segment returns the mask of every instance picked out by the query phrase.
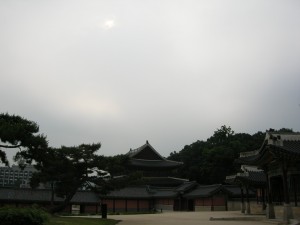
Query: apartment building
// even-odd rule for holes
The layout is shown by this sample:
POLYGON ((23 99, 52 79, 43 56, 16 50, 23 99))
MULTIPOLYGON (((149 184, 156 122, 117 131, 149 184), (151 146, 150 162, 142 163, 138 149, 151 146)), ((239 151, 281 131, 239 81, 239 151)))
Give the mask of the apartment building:
POLYGON ((21 187, 23 188, 30 187, 30 180, 32 176, 32 175, 36 170, 33 166, 29 165, 22 169, 18 166, 17 165, 13 165, 10 167, 0 167, 0 187, 17 187, 15 188, 21 187))

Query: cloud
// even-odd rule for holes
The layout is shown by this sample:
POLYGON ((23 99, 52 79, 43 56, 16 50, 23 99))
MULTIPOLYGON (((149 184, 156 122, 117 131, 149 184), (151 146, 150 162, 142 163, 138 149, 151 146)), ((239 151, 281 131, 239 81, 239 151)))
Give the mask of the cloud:
POLYGON ((112 118, 116 117, 119 113, 120 110, 116 104, 110 99, 106 99, 99 96, 95 96, 95 94, 81 91, 80 93, 76 95, 71 97, 70 99, 66 99, 65 102, 64 106, 62 106, 66 111, 67 114, 74 112, 84 117, 101 118, 112 118))
POLYGON ((277 126, 285 126, 300 130, 299 117, 299 85, 300 31, 300 6, 296 1, 255 1, 241 2, 237 0, 223 1, 212 0, 204 1, 160 1, 142 2, 127 0, 123 2, 111 1, 66 1, 55 2, 17 1, 0 3, 0 28, 3 33, 0 37, 1 81, 0 98, 2 111, 21 115, 39 123, 42 130, 49 138, 52 145, 73 145, 85 142, 101 141, 103 145, 102 151, 109 154, 125 152, 144 143, 147 138, 164 156, 198 139, 205 139, 213 134, 214 130, 225 124, 240 132, 254 132, 277 126))
POLYGON ((111 20, 106 20, 103 25, 103 28, 109 30, 107 29, 111 29, 115 27, 115 20, 109 19, 111 20))

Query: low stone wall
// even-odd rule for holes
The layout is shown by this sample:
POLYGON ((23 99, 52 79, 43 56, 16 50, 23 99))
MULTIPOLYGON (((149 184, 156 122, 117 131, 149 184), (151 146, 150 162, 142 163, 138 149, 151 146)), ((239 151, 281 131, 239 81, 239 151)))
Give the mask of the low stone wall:
MULTIPOLYGON (((283 208, 285 208, 281 205, 279 206, 274 206, 275 216, 277 218, 283 218, 283 208)), ((292 206, 291 208, 293 213, 293 217, 296 219, 300 220, 300 206, 298 207, 292 206)))
POLYGON ((241 209, 241 201, 239 200, 231 200, 227 202, 227 207, 228 211, 240 211, 241 209))
POLYGON ((299 220, 300 220, 300 206, 296 207, 292 207, 294 218, 295 218, 299 220))
MULTIPOLYGON (((265 210, 263 209, 263 205, 261 204, 259 204, 255 201, 250 201, 250 214, 265 214, 265 210)), ((242 204, 241 201, 228 201, 227 203, 227 207, 228 211, 241 211, 242 204)), ((245 211, 246 209, 247 204, 245 201, 244 203, 245 211)))
POLYGON ((212 211, 226 211, 226 206, 213 206, 212 209, 212 211))
POLYGON ((252 201, 250 203, 250 213, 253 214, 265 214, 265 210, 263 209, 263 205, 261 204, 259 204, 255 201, 256 202, 252 201))
POLYGON ((195 206, 195 211, 211 211, 211 206, 195 206))
POLYGON ((168 205, 160 204, 156 204, 155 206, 156 210, 161 211, 159 210, 168 211, 173 211, 173 205, 168 205))

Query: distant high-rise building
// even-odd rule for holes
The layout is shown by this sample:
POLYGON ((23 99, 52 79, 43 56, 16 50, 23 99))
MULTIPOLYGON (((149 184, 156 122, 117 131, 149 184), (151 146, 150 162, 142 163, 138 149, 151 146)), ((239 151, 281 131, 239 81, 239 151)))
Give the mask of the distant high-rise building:
POLYGON ((10 167, 0 167, 0 187, 21 187, 23 188, 30 187, 30 180, 32 176, 33 173, 37 171, 33 166, 29 165, 22 169, 19 166, 13 165, 10 167))

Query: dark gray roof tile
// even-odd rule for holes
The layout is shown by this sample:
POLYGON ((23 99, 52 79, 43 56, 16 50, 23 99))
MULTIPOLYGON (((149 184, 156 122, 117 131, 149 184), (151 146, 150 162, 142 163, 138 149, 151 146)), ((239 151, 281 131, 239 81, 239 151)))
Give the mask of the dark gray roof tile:
POLYGON ((102 197, 109 198, 150 198, 151 196, 151 195, 148 190, 147 186, 139 186, 135 187, 126 187, 119 190, 115 190, 111 192, 105 196, 102 197))
POLYGON ((213 185, 198 185, 195 189, 188 193, 183 196, 188 198, 192 197, 208 197, 212 195, 220 190, 221 190, 222 185, 220 184, 217 184, 213 185))
MULTIPOLYGON (((47 202, 51 200, 51 191, 47 189, 18 189, 0 188, 0 200, 3 201, 7 201, 22 202, 20 201, 29 202, 47 202)), ((71 201, 73 203, 97 203, 99 202, 99 198, 94 192, 88 191, 78 191, 73 197, 71 201)), ((59 202, 63 201, 63 198, 62 198, 55 196, 54 202, 59 202)))

